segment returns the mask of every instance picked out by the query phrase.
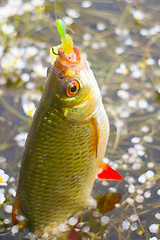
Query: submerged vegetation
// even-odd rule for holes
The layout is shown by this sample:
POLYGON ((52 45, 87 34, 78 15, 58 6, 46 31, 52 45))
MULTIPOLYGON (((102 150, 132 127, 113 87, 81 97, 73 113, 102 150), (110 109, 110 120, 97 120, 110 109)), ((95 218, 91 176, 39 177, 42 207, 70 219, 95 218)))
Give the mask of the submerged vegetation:
MULTIPOLYGON (((3 0, 0 6, 0 96, 0 207, 0 238, 6 240, 11 239, 33 239, 33 235, 27 232, 19 233, 19 228, 11 226, 11 218, 12 204, 16 191, 18 174, 23 148, 29 127, 44 86, 47 73, 47 69, 50 64, 49 52, 50 46, 59 44, 60 40, 55 25, 56 16, 63 19, 66 24, 74 31, 73 39, 75 44, 79 47, 89 62, 99 84, 106 110, 110 120, 111 132, 105 160, 124 177, 121 183, 96 180, 92 194, 98 203, 98 208, 89 208, 85 210, 79 223, 80 239, 86 240, 91 239, 110 239, 114 240, 135 239, 158 240, 160 232, 159 228, 160 212, 159 214, 160 180, 159 154, 160 148, 160 59, 159 51, 160 43, 160 23, 159 19, 160 7, 157 0, 150 1, 146 0, 100 1, 96 0, 90 1, 35 0, 29 1, 15 0, 3 0)), ((77 218, 70 218, 67 225, 60 226, 63 233, 68 230, 68 226, 74 226, 77 222, 77 218)), ((47 231, 41 239, 49 239, 47 231)))

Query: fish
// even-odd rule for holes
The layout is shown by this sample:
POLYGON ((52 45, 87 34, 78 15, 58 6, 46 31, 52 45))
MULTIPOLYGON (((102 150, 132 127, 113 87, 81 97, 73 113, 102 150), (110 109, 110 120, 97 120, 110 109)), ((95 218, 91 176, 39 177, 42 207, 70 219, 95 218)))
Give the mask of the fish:
POLYGON ((18 184, 16 196, 13 204, 12 217, 12 221, 13 225, 19 224, 22 227, 27 226, 31 232, 37 232, 42 230, 47 226, 55 226, 63 223, 77 212, 84 209, 87 206, 95 180, 96 176, 100 179, 121 180, 120 174, 103 162, 109 135, 109 123, 107 115, 103 105, 99 87, 87 61, 82 55, 79 49, 74 46, 72 52, 68 54, 64 53, 63 46, 58 48, 58 53, 56 53, 56 61, 49 67, 47 81, 41 99, 35 113, 27 138, 21 164, 18 184))

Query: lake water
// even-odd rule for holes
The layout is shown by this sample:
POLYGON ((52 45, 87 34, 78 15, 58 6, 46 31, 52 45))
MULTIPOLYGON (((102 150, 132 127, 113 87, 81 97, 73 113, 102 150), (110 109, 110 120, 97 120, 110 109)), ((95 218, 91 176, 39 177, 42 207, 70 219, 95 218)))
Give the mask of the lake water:
POLYGON ((160 218, 160 93, 160 4, 159 0, 127 0, 81 1, 77 0, 71 1, 55 0, 24 1, 20 0, 4 1, 0 2, 0 119, 0 169, 4 170, 7 176, 1 171, 0 176, 6 184, 0 187, 0 240, 32 239, 26 231, 22 233, 16 233, 17 229, 11 226, 11 212, 17 184, 19 168, 26 136, 30 125, 32 116, 40 98, 45 82, 47 68, 50 64, 49 53, 50 46, 60 44, 60 38, 55 26, 55 15, 67 22, 74 33, 73 37, 75 45, 79 47, 88 60, 94 73, 100 88, 106 110, 109 117, 111 132, 105 160, 109 161, 110 165, 119 171, 123 177, 123 182, 109 182, 96 180, 92 195, 99 198, 99 211, 87 209, 84 213, 82 219, 83 224, 79 238, 83 240, 95 239, 118 240, 160 240, 159 222, 160 218))

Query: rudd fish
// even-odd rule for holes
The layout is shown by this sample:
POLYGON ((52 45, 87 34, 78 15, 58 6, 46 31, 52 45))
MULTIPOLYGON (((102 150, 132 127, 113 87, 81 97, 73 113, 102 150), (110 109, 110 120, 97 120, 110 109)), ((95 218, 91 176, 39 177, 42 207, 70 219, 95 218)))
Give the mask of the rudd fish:
POLYGON ((109 125, 107 116, 102 101, 98 86, 94 76, 87 62, 76 47, 72 47, 72 43, 71 38, 65 33, 63 37, 63 33, 59 30, 62 37, 62 45, 57 47, 58 51, 53 48, 55 61, 49 69, 48 78, 42 97, 33 119, 26 143, 21 167, 16 197, 13 206, 12 218, 13 224, 22 224, 23 222, 21 215, 25 217, 25 220, 30 231, 34 232, 42 230, 46 226, 52 226, 63 223, 71 216, 78 211, 84 209, 87 205, 97 173, 99 179, 106 179, 121 180, 121 176, 102 161, 105 153, 109 134, 109 125))

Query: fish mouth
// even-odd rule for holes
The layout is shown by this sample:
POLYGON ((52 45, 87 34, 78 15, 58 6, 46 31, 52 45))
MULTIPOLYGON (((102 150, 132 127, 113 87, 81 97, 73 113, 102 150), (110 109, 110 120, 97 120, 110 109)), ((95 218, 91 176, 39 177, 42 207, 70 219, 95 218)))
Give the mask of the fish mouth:
POLYGON ((58 56, 56 64, 56 68, 57 66, 58 68, 66 70, 67 69, 79 71, 83 69, 86 65, 80 52, 78 48, 74 46, 73 49, 72 53, 70 54, 66 54, 63 52, 63 48, 59 48, 58 51, 58 56))
POLYGON ((58 54, 62 59, 71 64, 79 64, 81 60, 81 54, 77 47, 76 48, 74 45, 73 50, 71 54, 66 54, 63 52, 63 48, 59 48, 58 50, 58 54))

